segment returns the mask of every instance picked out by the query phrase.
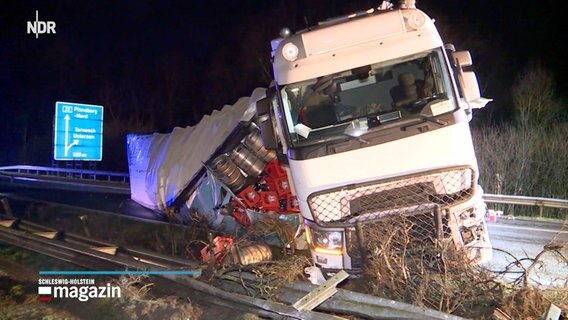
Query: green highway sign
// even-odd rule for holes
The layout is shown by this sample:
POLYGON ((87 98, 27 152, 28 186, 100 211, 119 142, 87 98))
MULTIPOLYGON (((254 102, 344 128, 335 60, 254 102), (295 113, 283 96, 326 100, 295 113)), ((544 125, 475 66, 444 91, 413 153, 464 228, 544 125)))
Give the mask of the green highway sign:
POLYGON ((67 102, 56 102, 55 111, 54 138, 54 160, 61 160, 102 161, 103 116, 103 106, 73 103, 67 102))

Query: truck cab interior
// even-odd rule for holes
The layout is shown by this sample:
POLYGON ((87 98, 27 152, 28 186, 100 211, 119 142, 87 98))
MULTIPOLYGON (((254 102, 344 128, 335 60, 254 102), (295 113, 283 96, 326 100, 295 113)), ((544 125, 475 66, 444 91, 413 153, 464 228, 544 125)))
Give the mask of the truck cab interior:
POLYGON ((333 126, 346 125, 357 119, 367 119, 374 124, 421 116, 436 116, 435 112, 425 110, 428 103, 434 100, 444 101, 444 105, 441 109, 444 113, 455 109, 454 103, 449 101, 451 96, 451 88, 449 72, 443 72, 443 58, 440 50, 435 50, 397 60, 367 65, 324 76, 294 84, 286 85, 281 91, 287 123, 291 133, 295 133, 295 128, 299 123, 303 128, 307 127, 311 131, 321 131, 333 126))

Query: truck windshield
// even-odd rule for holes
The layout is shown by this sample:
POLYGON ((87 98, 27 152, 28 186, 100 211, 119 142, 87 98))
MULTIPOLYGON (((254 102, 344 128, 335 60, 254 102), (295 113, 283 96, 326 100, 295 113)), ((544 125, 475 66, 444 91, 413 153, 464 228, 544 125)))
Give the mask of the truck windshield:
POLYGON ((351 128, 356 130, 360 136, 371 130, 376 130, 386 123, 394 123, 409 119, 433 119, 442 114, 454 111, 457 107, 455 101, 448 69, 444 61, 442 49, 435 50, 395 60, 368 65, 296 83, 285 85, 280 91, 282 98, 288 131, 293 145, 300 145, 319 141, 323 138, 344 134, 351 128))

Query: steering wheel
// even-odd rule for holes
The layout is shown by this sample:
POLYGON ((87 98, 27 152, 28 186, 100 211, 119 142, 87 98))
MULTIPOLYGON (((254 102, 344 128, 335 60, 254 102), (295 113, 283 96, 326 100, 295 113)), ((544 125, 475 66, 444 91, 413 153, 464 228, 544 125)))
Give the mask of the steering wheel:
POLYGON ((421 98, 408 105, 408 108, 413 109, 424 106, 425 105, 429 102, 434 100, 437 99, 437 95, 431 95, 433 96, 429 96, 422 98, 421 98))

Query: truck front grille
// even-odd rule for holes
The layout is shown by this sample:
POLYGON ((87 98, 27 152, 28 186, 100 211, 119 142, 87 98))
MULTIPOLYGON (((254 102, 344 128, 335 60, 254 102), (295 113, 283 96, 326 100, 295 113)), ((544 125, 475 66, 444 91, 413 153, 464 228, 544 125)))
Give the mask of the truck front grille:
POLYGON ((432 212, 437 208, 441 208, 468 200, 473 196, 476 178, 474 171, 471 167, 458 167, 442 170, 430 171, 395 179, 383 180, 362 184, 356 184, 312 194, 308 199, 308 203, 316 222, 323 226, 329 226, 341 224, 354 224, 358 222, 374 221, 386 217, 396 215, 409 216, 422 212, 432 212))
POLYGON ((364 260, 380 257, 396 258, 418 256, 425 258, 433 258, 424 256, 424 252, 430 252, 439 241, 452 238, 451 230, 446 215, 436 209, 430 212, 424 212, 408 216, 391 216, 376 221, 358 222, 355 227, 348 227, 347 232, 347 252, 351 259, 351 268, 360 269, 364 266, 364 260))

